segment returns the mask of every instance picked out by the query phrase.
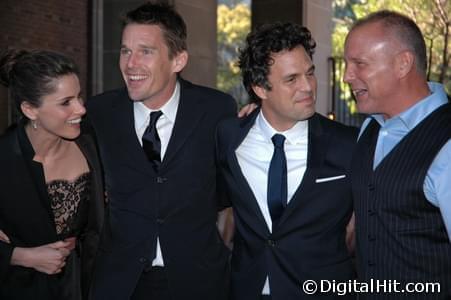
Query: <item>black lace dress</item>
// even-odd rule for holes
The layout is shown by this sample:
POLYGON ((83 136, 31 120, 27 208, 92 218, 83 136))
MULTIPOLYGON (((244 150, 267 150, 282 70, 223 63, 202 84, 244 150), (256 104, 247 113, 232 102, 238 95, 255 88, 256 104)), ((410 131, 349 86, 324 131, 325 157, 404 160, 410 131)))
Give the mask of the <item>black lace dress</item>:
MULTIPOLYGON (((63 239, 71 237, 79 237, 80 234, 87 221, 88 207, 88 199, 90 192, 90 172, 81 175, 73 181, 61 180, 54 180, 46 184, 51 206, 53 212, 56 229, 59 239, 63 239)), ((58 299, 71 300, 81 300, 80 271, 80 254, 77 246, 69 256, 66 261, 66 265, 59 276, 58 284, 55 288, 54 292, 58 299)))

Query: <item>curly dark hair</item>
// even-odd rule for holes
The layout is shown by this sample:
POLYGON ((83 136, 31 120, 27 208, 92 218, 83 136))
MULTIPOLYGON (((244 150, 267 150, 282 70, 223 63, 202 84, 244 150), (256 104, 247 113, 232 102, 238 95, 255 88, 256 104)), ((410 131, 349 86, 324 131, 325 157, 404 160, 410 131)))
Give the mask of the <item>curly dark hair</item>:
POLYGON ((169 56, 171 59, 179 53, 187 50, 187 32, 186 25, 182 17, 175 10, 173 6, 163 2, 148 2, 129 12, 123 17, 122 23, 123 27, 129 24, 139 24, 156 25, 160 27, 163 33, 169 52, 169 56))
POLYGON ((311 59, 316 45, 316 43, 307 28, 300 25, 288 22, 278 22, 270 24, 264 24, 260 26, 255 30, 248 34, 245 47, 240 50, 238 65, 241 70, 243 84, 249 94, 251 102, 260 102, 261 100, 253 91, 252 86, 260 86, 268 90, 272 88, 268 81, 268 77, 270 66, 274 63, 273 54, 286 50, 290 51, 295 48, 300 46, 304 48, 311 59))

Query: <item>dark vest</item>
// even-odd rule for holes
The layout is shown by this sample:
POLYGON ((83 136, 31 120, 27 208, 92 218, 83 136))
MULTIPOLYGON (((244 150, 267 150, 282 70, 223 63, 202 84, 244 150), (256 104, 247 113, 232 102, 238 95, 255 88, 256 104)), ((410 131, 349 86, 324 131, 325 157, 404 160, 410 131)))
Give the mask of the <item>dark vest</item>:
MULTIPOLYGON (((352 164, 351 177, 356 219, 357 257, 358 277, 364 282, 371 278, 396 280, 400 282, 441 282, 441 294, 408 294, 407 299, 447 299, 445 293, 451 298, 451 246, 440 211, 425 198, 423 188, 425 177, 430 166, 439 151, 451 137, 451 104, 446 104, 434 111, 401 140, 373 171, 373 158, 380 126, 375 120, 371 121, 359 140, 352 164)), ((401 294, 373 295, 375 299, 389 298, 398 300, 401 294)))

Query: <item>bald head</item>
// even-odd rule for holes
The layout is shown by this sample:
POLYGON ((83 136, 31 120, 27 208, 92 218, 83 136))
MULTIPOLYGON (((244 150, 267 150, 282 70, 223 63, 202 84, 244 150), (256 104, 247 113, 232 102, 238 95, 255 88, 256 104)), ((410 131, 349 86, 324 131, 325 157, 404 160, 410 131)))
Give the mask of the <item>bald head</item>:
POLYGON ((404 15, 391 11, 383 10, 371 14, 355 22, 350 33, 353 31, 370 24, 376 23, 380 25, 386 38, 392 42, 395 47, 397 43, 401 50, 407 50, 413 53, 415 60, 415 64, 417 72, 424 77, 426 77, 427 62, 426 51, 426 46, 421 31, 414 21, 404 15))

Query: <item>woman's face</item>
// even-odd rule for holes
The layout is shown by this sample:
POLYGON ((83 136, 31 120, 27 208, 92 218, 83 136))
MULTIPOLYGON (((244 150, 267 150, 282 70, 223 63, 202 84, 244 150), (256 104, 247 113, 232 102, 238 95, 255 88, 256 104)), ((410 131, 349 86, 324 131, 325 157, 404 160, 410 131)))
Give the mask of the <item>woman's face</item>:
POLYGON ((41 98, 41 105, 32 109, 32 122, 36 123, 36 129, 47 135, 68 139, 75 139, 80 133, 80 124, 82 117, 86 112, 81 95, 79 79, 76 74, 70 74, 59 77, 54 80, 54 92, 46 95, 41 98))

